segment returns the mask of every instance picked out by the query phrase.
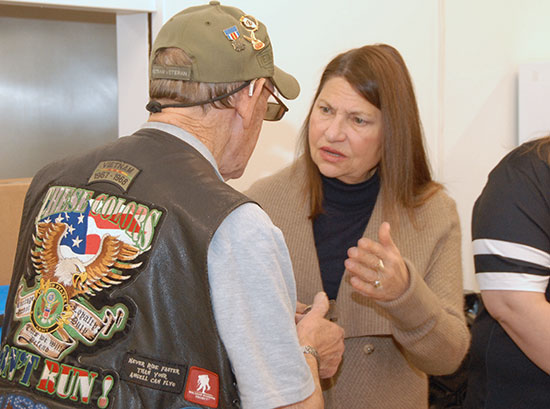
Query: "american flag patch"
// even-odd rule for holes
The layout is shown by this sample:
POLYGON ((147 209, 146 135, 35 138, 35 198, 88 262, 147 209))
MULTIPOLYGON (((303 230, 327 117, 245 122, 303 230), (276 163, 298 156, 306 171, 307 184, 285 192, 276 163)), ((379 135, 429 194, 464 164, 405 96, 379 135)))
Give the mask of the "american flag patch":
POLYGON ((131 233, 137 233, 139 234, 141 227, 132 214, 114 213, 107 218, 103 217, 99 214, 92 213, 89 204, 84 213, 68 212, 57 213, 50 215, 45 219, 40 222, 49 222, 64 223, 68 225, 67 229, 59 244, 59 251, 66 257, 72 257, 87 258, 98 253, 101 246, 101 240, 106 234, 110 235, 130 244, 134 244, 125 230, 121 229, 120 224, 116 222, 123 216, 127 219, 123 224, 128 224, 127 230, 131 233))
POLYGON ((240 36, 240 34, 236 26, 233 26, 224 30, 223 31, 227 38, 231 41, 237 40, 240 36))

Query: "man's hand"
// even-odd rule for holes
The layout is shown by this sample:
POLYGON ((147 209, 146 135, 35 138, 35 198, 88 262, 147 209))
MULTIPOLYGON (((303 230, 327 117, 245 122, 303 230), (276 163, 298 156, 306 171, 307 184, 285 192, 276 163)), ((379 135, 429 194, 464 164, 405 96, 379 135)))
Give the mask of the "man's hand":
POLYGON ((298 301, 297 300, 296 308, 295 319, 295 323, 298 324, 299 322, 311 308, 311 306, 309 306, 298 301))
POLYGON ((297 325, 297 330, 299 341, 301 345, 309 345, 316 349, 320 357, 320 363, 319 374, 320 378, 330 378, 335 374, 341 361, 344 350, 344 330, 336 324, 324 318, 329 308, 329 303, 327 295, 323 292, 318 292, 315 297, 310 311, 301 318, 297 325))

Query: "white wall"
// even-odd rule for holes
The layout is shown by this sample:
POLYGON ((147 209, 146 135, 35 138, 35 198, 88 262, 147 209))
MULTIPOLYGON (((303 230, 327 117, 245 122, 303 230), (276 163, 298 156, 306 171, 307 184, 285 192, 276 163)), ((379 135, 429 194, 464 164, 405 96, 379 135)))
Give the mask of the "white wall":
POLYGON ((518 141, 520 144, 529 140, 547 135, 550 128, 550 115, 548 115, 548 104, 541 103, 541 101, 550 101, 550 62, 521 63, 518 70, 518 141))
POLYGON ((117 30, 117 72, 119 92, 118 99, 118 136, 131 135, 141 124, 147 121, 149 114, 144 108, 148 101, 148 65, 149 45, 147 40, 149 36, 148 13, 134 13, 132 14, 117 14, 116 22, 117 30))
POLYGON ((517 76, 519 64, 545 60, 550 62, 550 26, 546 23, 550 12, 550 2, 538 0, 483 0, 445 1, 445 40, 444 122, 441 155, 442 171, 439 175, 457 202, 463 229, 463 246, 465 278, 464 283, 466 288, 477 288, 473 274, 470 226, 472 205, 484 186, 488 173, 508 151, 517 145, 517 76))

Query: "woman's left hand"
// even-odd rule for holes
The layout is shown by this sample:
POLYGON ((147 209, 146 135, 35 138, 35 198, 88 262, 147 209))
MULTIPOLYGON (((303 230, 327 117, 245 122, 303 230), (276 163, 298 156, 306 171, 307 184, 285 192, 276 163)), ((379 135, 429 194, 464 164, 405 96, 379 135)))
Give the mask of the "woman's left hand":
POLYGON ((380 225, 378 234, 379 238, 378 242, 365 238, 359 240, 357 246, 348 249, 348 257, 345 261, 345 266, 352 276, 350 281, 353 287, 360 292, 374 299, 384 301, 392 301, 401 296, 408 289, 410 280, 407 268, 399 250, 395 245, 391 237, 389 223, 385 222, 380 225))

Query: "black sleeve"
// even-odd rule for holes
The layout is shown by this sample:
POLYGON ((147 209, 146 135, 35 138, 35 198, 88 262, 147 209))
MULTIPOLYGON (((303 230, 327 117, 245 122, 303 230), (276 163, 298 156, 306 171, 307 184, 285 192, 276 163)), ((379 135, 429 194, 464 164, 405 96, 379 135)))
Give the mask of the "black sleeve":
MULTIPOLYGON (((489 273, 494 275, 504 273, 522 273, 539 276, 548 276, 550 272, 550 169, 547 163, 538 156, 536 150, 526 152, 519 147, 503 159, 490 174, 486 185, 474 206, 472 218, 472 233, 476 273, 489 273)), ((482 281, 479 288, 483 289, 482 281)))

